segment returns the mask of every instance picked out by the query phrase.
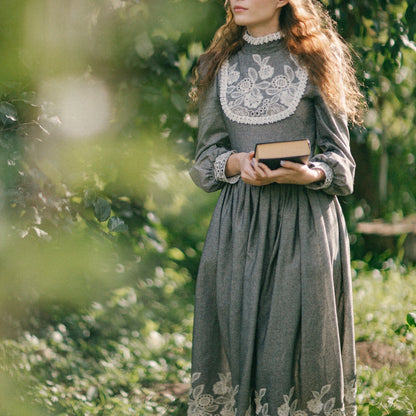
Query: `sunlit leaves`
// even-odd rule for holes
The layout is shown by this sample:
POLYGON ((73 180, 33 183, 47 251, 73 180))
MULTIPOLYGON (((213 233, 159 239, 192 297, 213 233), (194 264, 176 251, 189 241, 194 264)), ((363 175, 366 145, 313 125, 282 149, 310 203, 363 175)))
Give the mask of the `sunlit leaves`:
POLYGON ((101 303, 96 302, 79 313, 66 316, 64 322, 48 326, 40 337, 26 333, 20 337, 19 342, 11 341, 0 345, 0 362, 8 361, 8 369, 14 377, 24 383, 24 395, 28 401, 40 401, 45 409, 55 411, 58 407, 68 413, 99 415, 109 412, 122 416, 133 414, 159 414, 163 411, 167 415, 182 415, 187 395, 187 386, 189 371, 191 324, 192 309, 189 296, 184 290, 187 281, 183 275, 172 270, 167 273, 159 269, 147 274, 137 287, 123 286, 113 291, 106 301, 101 303), (174 396, 161 394, 160 390, 174 383, 183 385, 181 401, 174 396), (165 291, 166 285, 174 288, 165 291))
POLYGON ((416 138, 413 127, 416 118, 415 105, 416 96, 415 57, 416 52, 415 33, 416 16, 414 3, 401 0, 385 0, 381 2, 373 0, 345 2, 338 0, 328 0, 328 4, 330 12, 336 20, 341 33, 353 47, 357 71, 369 109, 365 122, 366 131, 359 133, 352 131, 352 146, 354 155, 357 159, 356 190, 355 195, 370 207, 370 217, 389 217, 396 214, 403 216, 410 215, 416 208, 415 201, 407 196, 416 192, 406 178, 414 175, 414 163, 408 163, 409 155, 414 153, 416 138), (379 143, 375 150, 373 144, 379 143), (372 174, 368 175, 369 166, 372 174), (363 138, 367 144, 363 146, 363 138))
POLYGON ((106 200, 102 198, 98 198, 95 203, 94 206, 94 211, 98 221, 103 222, 108 220, 111 214, 111 207, 110 203, 106 200))
POLYGON ((409 313, 408 314, 406 320, 409 327, 416 327, 416 314, 415 312, 411 312, 409 313))
POLYGON ((114 216, 110 218, 108 224, 109 231, 114 232, 119 232, 128 231, 128 227, 124 222, 123 220, 118 217, 114 216))

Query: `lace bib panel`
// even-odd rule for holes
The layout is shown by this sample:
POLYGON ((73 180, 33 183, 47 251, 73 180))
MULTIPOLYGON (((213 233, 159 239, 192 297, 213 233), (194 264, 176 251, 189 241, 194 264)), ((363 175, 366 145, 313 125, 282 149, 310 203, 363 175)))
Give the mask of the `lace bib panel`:
POLYGON ((294 113, 304 93, 308 78, 307 71, 301 67, 295 58, 289 54, 275 55, 262 57, 260 54, 244 55, 244 60, 248 59, 248 65, 241 66, 238 54, 229 60, 225 61, 220 70, 220 99, 222 108, 225 114, 229 119, 238 123, 256 125, 273 123, 285 119, 294 113))

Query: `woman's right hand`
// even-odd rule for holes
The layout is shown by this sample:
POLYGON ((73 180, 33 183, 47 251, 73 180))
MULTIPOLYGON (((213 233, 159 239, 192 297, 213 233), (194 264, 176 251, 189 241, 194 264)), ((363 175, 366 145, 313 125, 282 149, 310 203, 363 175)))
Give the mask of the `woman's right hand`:
POLYGON ((227 163, 225 172, 228 177, 240 174, 242 180, 246 183, 253 185, 259 186, 266 185, 275 181, 274 177, 266 176, 264 173, 257 165, 256 161, 254 159, 254 151, 248 153, 240 152, 242 153, 235 153, 230 156, 227 163))
POLYGON ((249 153, 244 153, 240 160, 240 164, 241 172, 240 170, 241 178, 244 182, 252 185, 259 186, 267 185, 271 183, 275 182, 275 179, 270 173, 274 172, 269 170, 269 174, 259 167, 258 162, 254 158, 254 153, 253 151, 249 153))

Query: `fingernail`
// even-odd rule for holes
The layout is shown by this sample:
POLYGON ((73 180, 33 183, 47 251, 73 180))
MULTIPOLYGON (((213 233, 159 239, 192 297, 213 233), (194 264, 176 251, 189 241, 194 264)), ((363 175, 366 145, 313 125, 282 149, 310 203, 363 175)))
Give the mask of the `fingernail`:
POLYGON ((283 167, 286 163, 285 161, 281 161, 280 163, 283 167))

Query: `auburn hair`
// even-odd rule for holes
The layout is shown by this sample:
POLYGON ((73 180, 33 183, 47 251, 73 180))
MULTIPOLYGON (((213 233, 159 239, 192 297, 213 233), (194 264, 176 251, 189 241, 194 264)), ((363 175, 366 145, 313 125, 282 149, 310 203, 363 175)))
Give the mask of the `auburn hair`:
MULTIPOLYGON (((338 114, 346 114, 350 122, 354 124, 361 124, 364 105, 363 96, 360 91, 354 68, 350 49, 337 32, 335 23, 317 0, 289 0, 287 4, 282 7, 279 19, 280 30, 288 49, 291 54, 297 56, 302 65, 307 69, 311 81, 318 86, 324 98, 332 110, 338 114)), ((219 28, 215 34, 211 44, 205 53, 201 55, 194 70, 193 85, 190 95, 195 104, 205 92, 217 74, 224 61, 241 49, 244 44, 243 35, 246 28, 236 25, 231 9, 229 0, 225 0, 226 18, 225 24, 219 28)))

